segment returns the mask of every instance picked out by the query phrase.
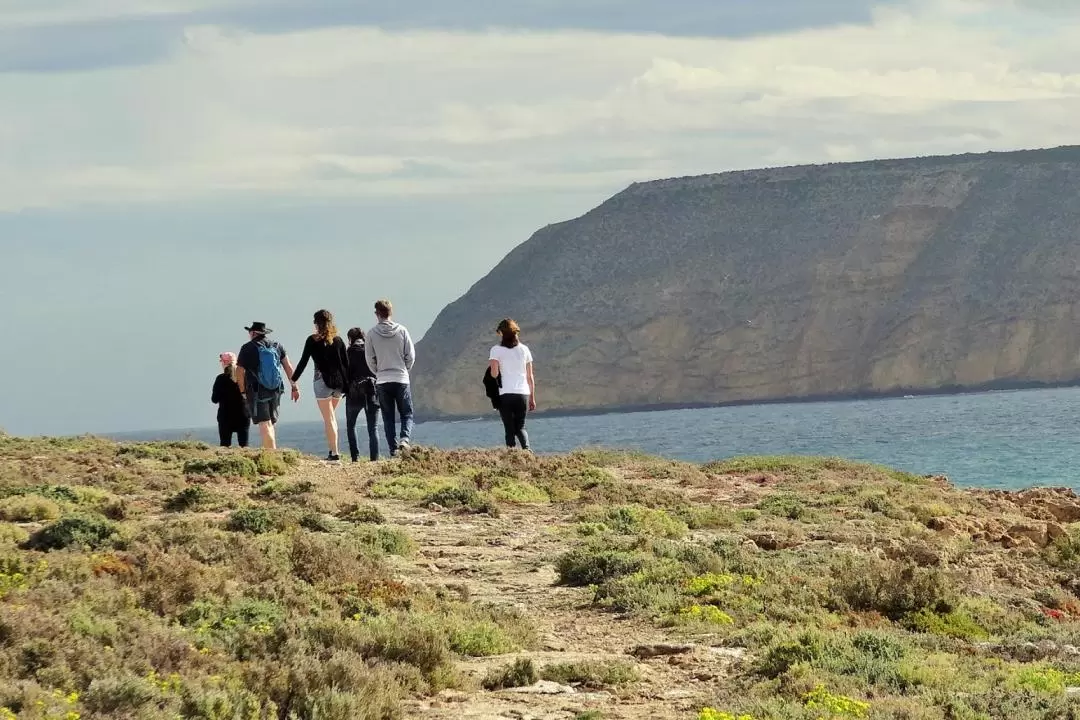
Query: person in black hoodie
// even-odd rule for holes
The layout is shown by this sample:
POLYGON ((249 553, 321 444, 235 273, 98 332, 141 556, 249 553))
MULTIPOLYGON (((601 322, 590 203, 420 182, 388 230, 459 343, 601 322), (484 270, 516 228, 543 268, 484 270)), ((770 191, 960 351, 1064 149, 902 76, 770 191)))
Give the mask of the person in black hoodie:
POLYGON ((353 463, 359 461, 359 450, 356 432, 356 422, 361 411, 365 412, 369 442, 369 455, 371 461, 378 461, 379 451, 377 432, 377 418, 379 407, 374 374, 369 367, 366 358, 365 336, 361 328, 355 327, 348 331, 349 346, 347 351, 348 361, 348 387, 346 398, 347 435, 353 463))
POLYGON ((309 359, 314 360, 315 370, 313 389, 324 423, 329 452, 327 458, 328 462, 338 462, 340 458, 338 451, 338 428, 336 411, 346 388, 348 373, 348 361, 346 347, 337 330, 332 314, 323 308, 314 314, 315 331, 306 341, 301 359, 296 367, 291 379, 294 384, 298 381, 305 369, 309 359))
POLYGON ((250 423, 247 405, 235 380, 235 372, 237 360, 236 355, 230 352, 220 353, 219 358, 223 371, 214 381, 211 401, 218 406, 217 415, 220 443, 221 447, 230 447, 232 443, 232 435, 236 433, 238 445, 243 448, 248 446, 250 423))

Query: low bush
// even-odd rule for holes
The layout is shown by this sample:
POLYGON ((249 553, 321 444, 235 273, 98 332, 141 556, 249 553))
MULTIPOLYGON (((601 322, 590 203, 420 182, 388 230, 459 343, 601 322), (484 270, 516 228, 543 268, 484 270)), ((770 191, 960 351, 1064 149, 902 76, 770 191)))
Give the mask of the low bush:
POLYGON ((211 498, 211 494, 203 487, 199 485, 192 485, 180 491, 166 500, 165 505, 165 509, 171 512, 182 512, 194 509, 209 502, 211 498))
POLYGON ((632 663, 625 661, 583 661, 550 665, 543 668, 540 676, 545 680, 565 685, 580 686, 590 689, 601 689, 629 685, 639 680, 639 673, 632 663))
POLYGON ((687 531, 687 523, 675 517, 663 510, 644 507, 637 505, 625 505, 608 508, 595 508, 585 512, 581 517, 582 522, 597 524, 619 534, 676 539, 683 537, 687 531))
POLYGON ((450 630, 449 637, 450 648, 455 652, 466 657, 488 657, 506 654, 517 649, 517 645, 509 635, 495 622, 488 620, 465 620, 454 624, 450 630))
POLYGON ((486 675, 482 682, 482 686, 489 691, 520 687, 527 687, 535 684, 541 678, 532 660, 527 658, 523 658, 501 668, 493 670, 486 675))
POLYGON ((360 505, 352 504, 344 508, 338 513, 337 517, 344 521, 357 524, 386 524, 386 518, 377 507, 370 505, 360 505))
POLYGON ((803 502, 796 495, 778 494, 767 497, 757 505, 757 509, 767 514, 791 520, 800 520, 806 516, 807 510, 803 502))
POLYGON ((254 458, 255 467, 258 475, 273 477, 286 475, 289 471, 290 465, 282 454, 275 451, 271 451, 263 450, 256 454, 254 458))
POLYGON ((110 545, 119 538, 119 529, 114 523, 100 516, 78 515, 63 518, 48 525, 32 535, 28 542, 31 548, 39 550, 56 550, 72 547, 78 547, 90 549, 99 549, 110 545))
POLYGON ((321 513, 309 512, 303 514, 299 520, 299 526, 311 532, 331 534, 341 532, 348 527, 346 524, 331 516, 321 513))
POLYGON ((229 515, 226 525, 227 529, 236 532, 244 532, 254 534, 261 534, 269 532, 274 529, 274 520, 270 511, 263 508, 249 508, 236 509, 229 515))
POLYGON ((61 514, 61 508, 54 500, 35 494, 29 494, 20 496, 9 497, 0 502, 0 519, 11 522, 36 522, 58 519, 61 514))
POLYGON ((433 492, 424 497, 422 503, 426 505, 435 505, 445 508, 498 517, 499 511, 491 496, 474 488, 462 486, 447 486, 433 492))
POLYGON ((258 474, 258 469, 255 461, 248 457, 240 455, 223 455, 209 459, 195 459, 185 462, 183 469, 184 474, 192 476, 215 477, 230 477, 250 479, 255 478, 258 474))
POLYGON ((408 556, 414 553, 416 548, 415 544, 409 536, 401 529, 380 526, 368 527, 361 526, 350 534, 362 545, 382 554, 402 556, 408 556))
POLYGON ((624 576, 636 572, 644 567, 645 559, 641 554, 614 550, 582 548, 570 551, 560 556, 556 561, 556 570, 560 584, 570 586, 582 586, 597 585, 607 580, 624 576))
POLYGON ((952 610, 955 602, 955 594, 945 575, 940 570, 884 561, 846 562, 838 569, 833 588, 835 606, 860 611, 878 612, 893 620, 898 620, 906 615, 926 611, 936 614, 946 614, 952 610))

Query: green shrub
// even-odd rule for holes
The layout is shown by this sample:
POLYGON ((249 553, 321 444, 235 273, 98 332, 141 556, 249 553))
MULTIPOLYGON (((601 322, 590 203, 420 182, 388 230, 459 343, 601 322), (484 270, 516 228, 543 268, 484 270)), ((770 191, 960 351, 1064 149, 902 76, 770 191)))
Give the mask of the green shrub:
POLYGON ((268 480, 257 487, 250 493, 253 497, 265 500, 287 501, 312 492, 317 488, 311 481, 303 480, 290 483, 279 480, 268 480))
POLYGON ((166 510, 173 512, 181 512, 191 510, 207 503, 211 497, 210 493, 203 487, 199 485, 192 485, 180 491, 166 500, 165 505, 166 510))
POLYGON ((331 534, 343 531, 348 526, 334 517, 321 513, 310 512, 302 515, 299 521, 299 526, 312 532, 331 534))
POLYGON ((521 504, 537 504, 550 502, 550 497, 546 491, 530 483, 521 481, 507 479, 497 482, 490 490, 491 495, 494 499, 505 502, 521 504))
POLYGON ((488 657, 506 654, 516 649, 516 645, 506 632, 494 622, 487 620, 464 621, 451 629, 449 637, 450 648, 455 652, 466 657, 488 657))
POLYGON ((56 502, 48 498, 34 494, 30 494, 7 498, 0 502, 0 519, 12 522, 36 522, 48 520, 54 520, 60 517, 61 509, 56 502))
POLYGON ((925 608, 905 617, 903 623, 908 628, 913 631, 920 632, 966 640, 984 640, 991 636, 989 632, 981 626, 967 613, 959 610, 955 610, 945 613, 937 613, 925 608))
POLYGON ((865 631, 856 634, 852 639, 852 647, 876 659, 888 661, 899 661, 907 654, 907 647, 895 638, 885 635, 865 631))
POLYGON ((404 663, 415 666, 429 678, 446 670, 451 664, 452 656, 446 632, 432 617, 418 614, 386 613, 372 618, 359 626, 359 636, 356 643, 356 650, 366 658, 375 657, 390 662, 404 663))
POLYGON ((410 475, 400 475, 380 478, 374 482, 369 491, 372 497, 380 499, 389 499, 407 501, 419 501, 442 488, 454 485, 455 481, 447 478, 435 477, 422 477, 410 475))
POLYGON ((0 498, 21 497, 35 495, 60 503, 78 504, 81 500, 79 491, 74 488, 64 485, 37 485, 33 486, 20 486, 0 487, 0 498))
POLYGON ((90 549, 100 549, 113 543, 118 537, 118 529, 116 525, 103 517, 75 515, 63 518, 46 526, 31 536, 28 542, 32 548, 40 550, 56 550, 71 547, 82 547, 90 549))
POLYGON ((415 544, 405 532, 396 528, 376 526, 372 527, 359 527, 351 533, 362 545, 383 554, 401 556, 408 556, 414 553, 416 548, 415 544))
POLYGON ((242 508, 234 511, 229 515, 226 525, 227 529, 236 532, 244 532, 254 534, 261 534, 269 532, 274 528, 273 517, 269 510, 262 508, 242 508))
POLYGON ((289 471, 289 464, 282 455, 275 451, 270 451, 264 450, 255 455, 254 460, 257 473, 261 476, 281 476, 286 475, 289 471))
POLYGON ((90 711, 107 717, 122 716, 129 713, 134 713, 145 707, 161 702, 162 698, 159 689, 145 678, 130 676, 117 678, 113 677, 93 679, 82 701, 90 711))
POLYGON ((447 486, 428 494, 423 500, 424 505, 437 505, 449 509, 457 509, 478 514, 486 514, 492 517, 498 517, 499 511, 492 498, 487 494, 470 487, 460 486, 447 486))
POLYGON ((674 539, 682 538, 687 533, 687 524, 663 510, 648 508, 637 505, 625 505, 615 507, 594 509, 582 514, 582 522, 600 523, 614 532, 625 535, 636 535, 674 539))
POLYGON ((575 549, 560 556, 556 561, 556 570, 560 584, 571 586, 582 586, 597 585, 607 580, 635 573, 645 565, 645 558, 639 554, 613 550, 585 549, 575 549))
POLYGON ((1056 539, 1046 548, 1045 557, 1050 564, 1062 570, 1075 571, 1080 568, 1080 527, 1073 526, 1068 533, 1056 539))
POLYGON ((184 474, 192 476, 254 478, 259 474, 255 461, 242 455, 224 455, 219 457, 208 459, 195 459, 185 462, 183 469, 184 474))
POLYGON ((767 497, 757 505, 757 509, 768 514, 792 520, 799 520, 804 518, 807 512, 805 505, 794 495, 778 494, 767 497))
POLYGON ((694 505, 681 508, 673 513, 692 530, 702 530, 726 528, 734 527, 739 521, 739 516, 728 507, 721 505, 714 505, 700 506, 694 505))
POLYGON ((757 664, 755 671, 767 678, 778 678, 796 665, 804 663, 811 664, 821 659, 826 654, 825 641, 820 635, 813 633, 804 633, 794 640, 777 642, 768 648, 757 664))
POLYGON ((370 505, 357 505, 353 504, 341 510, 338 514, 338 518, 344 521, 359 524, 373 524, 378 525, 385 524, 386 518, 377 507, 370 505))
POLYGON ((540 679, 539 674, 532 660, 527 658, 523 658, 501 668, 490 671, 481 683, 486 690, 493 691, 507 688, 526 687, 533 685, 540 679))
POLYGON ((896 621, 909 614, 925 611, 941 614, 949 613, 953 607, 955 595, 948 580, 941 571, 931 568, 922 568, 915 565, 876 561, 858 563, 846 562, 838 571, 839 578, 834 582, 833 592, 838 605, 858 611, 876 611, 896 621))
POLYGON ((541 672, 541 678, 564 685, 582 686, 591 689, 601 689, 609 687, 628 685, 638 681, 639 675, 636 668, 632 663, 624 661, 582 661, 584 662, 565 663, 546 666, 541 672))

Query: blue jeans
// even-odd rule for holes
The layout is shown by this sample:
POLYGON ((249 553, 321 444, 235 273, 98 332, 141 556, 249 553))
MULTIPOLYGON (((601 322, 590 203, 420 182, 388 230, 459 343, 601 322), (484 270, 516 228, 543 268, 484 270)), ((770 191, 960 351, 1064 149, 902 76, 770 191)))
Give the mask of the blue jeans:
POLYGON ((355 399, 347 395, 346 403, 347 435, 352 459, 356 461, 359 455, 359 449, 356 430, 357 420, 361 412, 365 413, 368 436, 370 461, 378 461, 379 453, 376 422, 378 410, 374 397, 369 396, 365 399, 355 399))
POLYGON ((401 419, 401 428, 400 441, 410 441, 413 428, 413 404, 410 384, 389 382, 377 385, 388 449, 392 457, 397 453, 399 443, 395 410, 401 419))

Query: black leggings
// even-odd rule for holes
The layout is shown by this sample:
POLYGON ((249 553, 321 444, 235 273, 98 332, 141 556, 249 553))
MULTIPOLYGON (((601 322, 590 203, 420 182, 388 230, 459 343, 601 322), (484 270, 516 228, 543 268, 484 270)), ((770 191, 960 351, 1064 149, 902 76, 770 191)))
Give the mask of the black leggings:
POLYGON ((235 424, 218 422, 220 445, 223 447, 231 447, 233 433, 235 432, 239 447, 244 448, 248 446, 249 434, 250 425, 236 426, 235 424))
POLYGON ((519 443, 522 449, 529 449, 529 439, 525 427, 530 395, 514 394, 506 394, 500 396, 500 413, 504 426, 506 446, 511 448, 515 447, 515 440, 519 443))

